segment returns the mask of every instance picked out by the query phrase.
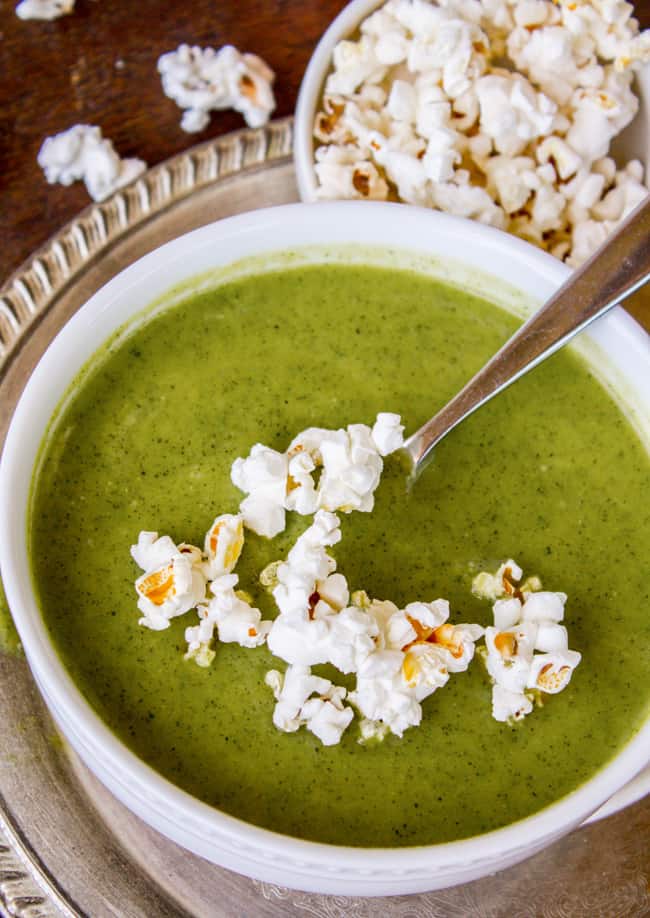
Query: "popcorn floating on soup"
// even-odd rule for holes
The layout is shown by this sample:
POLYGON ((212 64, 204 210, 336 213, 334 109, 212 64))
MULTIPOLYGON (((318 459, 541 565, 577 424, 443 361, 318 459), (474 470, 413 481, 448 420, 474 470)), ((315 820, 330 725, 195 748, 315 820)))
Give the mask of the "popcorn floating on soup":
POLYGON ((473 592, 479 597, 493 600, 494 625, 485 629, 485 663, 493 683, 492 700, 493 717, 499 721, 520 720, 532 711, 535 692, 555 694, 565 689, 582 656, 578 653, 569 649, 567 629, 559 623, 563 620, 566 593, 541 591, 541 583, 538 578, 530 578, 520 586, 516 585, 523 575, 521 569, 514 561, 510 560, 503 563, 494 575, 482 571, 473 581, 473 592))
POLYGON ((346 579, 336 572, 336 562, 325 549, 340 540, 339 520, 334 514, 319 510, 313 523, 294 544, 285 563, 275 564, 263 574, 263 580, 271 586, 281 614, 273 621, 268 637, 270 651, 294 667, 330 663, 344 673, 357 675, 356 687, 347 697, 364 718, 364 737, 379 736, 389 731, 401 737, 406 728, 419 724, 422 716, 421 701, 447 682, 450 674, 465 671, 474 655, 474 642, 482 636, 484 630, 476 625, 452 625, 448 623, 449 605, 445 600, 411 603, 402 610, 388 600, 372 600, 361 590, 350 597, 346 579))
POLYGON ((277 702, 273 715, 273 722, 277 729, 287 732, 295 732, 303 725, 326 745, 333 745, 339 743, 343 733, 353 718, 355 712, 343 703, 347 693, 344 687, 334 686, 329 680, 312 675, 308 666, 293 665, 288 667, 284 675, 276 670, 269 671, 264 680, 272 689, 277 702))
POLYGON ((235 459, 230 475, 234 484, 248 495, 239 506, 245 525, 261 536, 273 537, 285 528, 285 510, 293 510, 303 515, 310 515, 319 510, 350 512, 354 510, 370 512, 374 504, 374 493, 379 483, 383 467, 383 458, 403 446, 403 429, 399 415, 381 412, 372 428, 362 424, 348 425, 347 429, 331 430, 310 427, 293 439, 286 453, 280 453, 261 444, 255 444, 248 457, 235 459))
POLYGON ((138 543, 130 548, 132 556, 145 573, 136 580, 135 587, 138 597, 138 608, 143 614, 138 623, 154 630, 162 630, 168 627, 171 618, 181 615, 193 608, 206 597, 206 579, 201 569, 202 555, 200 549, 190 545, 176 545, 169 536, 158 537, 156 532, 142 531, 139 536, 138 543))
MULTIPOLYGON (((313 524, 298 538, 284 562, 273 565, 273 577, 266 577, 280 613, 272 624, 268 638, 268 646, 271 652, 288 663, 306 666, 332 661, 332 652, 343 636, 340 628, 332 630, 332 622, 348 604, 349 592, 345 576, 336 573, 336 561, 326 550, 341 539, 338 517, 320 509, 315 515, 313 524)), ((340 642, 340 651, 349 655, 350 649, 340 642)), ((344 672, 351 672, 350 668, 339 667, 344 672)))
POLYGON ((205 536, 204 547, 204 553, 207 559, 204 569, 207 578, 213 580, 232 571, 236 565, 244 545, 244 530, 243 521, 240 515, 226 514, 217 517, 205 536))
POLYGON ((234 574, 223 574, 209 583, 212 597, 209 601, 198 606, 199 624, 186 628, 185 637, 188 644, 186 659, 194 659, 199 665, 209 666, 215 656, 211 646, 216 628, 219 640, 223 643, 237 643, 241 646, 250 648, 260 646, 265 641, 272 622, 263 621, 260 610, 253 607, 246 597, 235 589, 238 582, 238 576, 234 574))
POLYGON ((103 138, 99 127, 84 125, 75 125, 69 129, 45 140, 40 149, 37 160, 50 184, 59 183, 67 186, 78 180, 83 180, 90 195, 95 201, 101 201, 118 189, 128 184, 145 171, 147 163, 137 158, 121 159, 108 139, 103 138))
POLYGON ((439 599, 432 602, 413 602, 401 610, 390 601, 371 601, 365 608, 366 613, 374 622, 377 628, 376 649, 358 665, 356 689, 349 694, 349 699, 358 709, 364 720, 362 740, 372 737, 381 738, 386 729, 401 737, 406 728, 419 725, 422 715, 421 702, 448 682, 450 674, 466 671, 474 655, 474 643, 483 635, 483 629, 476 625, 453 625, 448 623, 449 605, 445 600, 439 599))
POLYGON ((285 529, 285 502, 287 490, 288 461, 287 456, 260 444, 255 444, 246 459, 238 458, 233 464, 231 471, 231 478, 236 487, 249 494, 240 505, 240 513, 247 527, 258 534, 270 539, 285 529))
POLYGON ((164 93, 184 110, 181 122, 182 130, 192 133, 203 130, 208 124, 211 111, 231 108, 241 113, 249 127, 259 127, 266 124, 275 107, 275 101, 272 88, 275 73, 255 54, 241 54, 234 46, 226 45, 219 50, 181 44, 177 50, 162 55, 157 62, 164 93))
POLYGON ((284 675, 274 669, 265 676, 277 699, 272 721, 279 730, 293 733, 303 725, 326 745, 337 744, 357 711, 360 716, 360 742, 382 741, 389 732, 399 737, 422 720, 422 701, 447 683, 451 675, 466 671, 474 656, 476 642, 485 635, 485 647, 480 649, 493 683, 493 716, 500 721, 520 720, 532 711, 534 693, 558 693, 567 685, 581 655, 568 649, 568 636, 562 622, 566 594, 542 592, 540 579, 533 576, 522 582, 522 569, 510 558, 494 574, 482 572, 473 579, 473 594, 493 601, 494 625, 485 629, 476 624, 451 624, 449 603, 444 599, 411 602, 402 609, 389 600, 371 599, 363 589, 352 592, 329 550, 341 540, 340 519, 329 508, 370 512, 383 468, 383 458, 403 446, 403 428, 399 415, 380 412, 372 428, 359 423, 337 431, 310 427, 294 438, 285 454, 257 443, 246 458, 232 463, 232 482, 248 493, 237 514, 219 514, 207 531, 203 550, 189 544, 176 545, 170 537, 143 530, 130 553, 145 573, 135 582, 142 625, 158 631, 168 627, 170 619, 196 608, 199 621, 184 630, 188 647, 185 658, 207 668, 214 661, 216 640, 252 649, 266 642, 270 651, 288 665, 284 675), (244 525, 270 538, 284 529, 286 510, 315 515, 311 524, 296 540, 285 560, 272 562, 259 574, 259 581, 272 595, 280 613, 273 621, 264 620, 248 595, 237 588, 239 576, 233 572, 244 546, 244 525), (311 673, 311 666, 329 664, 357 679, 351 692, 311 673), (311 476, 320 468, 318 484, 311 476))
POLYGON ((64 15, 72 13, 74 9, 75 0, 22 0, 15 9, 16 15, 23 20, 44 20, 51 21, 64 15))
POLYGON ((320 198, 396 199, 475 219, 521 236, 576 267, 585 261, 647 193, 641 164, 635 160, 619 171, 607 155, 611 141, 633 119, 639 104, 631 89, 633 71, 650 61, 650 32, 640 33, 630 5, 622 0, 583 2, 528 0, 477 4, 451 0, 439 5, 423 0, 391 0, 361 23, 359 40, 342 40, 336 47, 313 132, 318 142, 314 166, 320 198))

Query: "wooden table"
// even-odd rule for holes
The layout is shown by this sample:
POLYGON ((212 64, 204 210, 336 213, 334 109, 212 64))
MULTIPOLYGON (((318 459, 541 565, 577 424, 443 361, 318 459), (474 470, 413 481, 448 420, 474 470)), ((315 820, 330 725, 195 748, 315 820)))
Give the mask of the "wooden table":
MULTIPOLYGON (((243 118, 234 112, 215 113, 203 133, 188 135, 179 128, 181 110, 162 93, 156 62, 159 56, 182 42, 219 47, 226 43, 261 55, 275 71, 276 117, 293 112, 301 78, 314 45, 333 17, 342 9, 346 0, 194 0, 184 3, 161 0, 77 0, 75 12, 51 23, 19 20, 12 11, 16 2, 0 1, 0 286, 31 252, 90 201, 82 182, 69 187, 48 186, 35 159, 43 139, 79 122, 99 125, 122 156, 138 156, 153 165, 199 141, 242 126, 243 118)), ((650 297, 640 297, 631 308, 650 328, 650 297)), ((644 26, 650 25, 650 0, 638 0, 637 15, 644 26)))
POLYGON ((345 0, 230 0, 192 0, 184 3, 167 0, 117 0, 77 0, 74 13, 52 22, 21 21, 13 14, 14 2, 0 0, 0 187, 3 191, 0 212, 0 284, 40 244, 90 202, 82 182, 68 187, 48 186, 35 159, 44 138, 77 123, 98 124, 122 156, 139 156, 151 166, 198 142, 245 125, 242 116, 229 111, 214 114, 204 132, 189 135, 180 129, 181 109, 163 94, 156 66, 159 56, 183 43, 217 47, 227 43, 261 56, 276 72, 275 90, 277 105, 275 116, 292 114, 301 78, 310 55, 320 35, 345 4, 345 0))

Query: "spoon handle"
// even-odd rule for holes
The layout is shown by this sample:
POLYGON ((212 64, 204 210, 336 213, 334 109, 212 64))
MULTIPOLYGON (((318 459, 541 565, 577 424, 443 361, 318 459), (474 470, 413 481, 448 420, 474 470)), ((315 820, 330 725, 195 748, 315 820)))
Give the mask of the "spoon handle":
POLYGON ((579 270, 575 271, 558 291, 525 323, 445 407, 406 440, 404 447, 413 461, 412 479, 417 478, 430 459, 433 448, 446 434, 471 413, 562 346, 576 334, 643 285, 650 276, 650 195, 648 195, 615 232, 579 270))

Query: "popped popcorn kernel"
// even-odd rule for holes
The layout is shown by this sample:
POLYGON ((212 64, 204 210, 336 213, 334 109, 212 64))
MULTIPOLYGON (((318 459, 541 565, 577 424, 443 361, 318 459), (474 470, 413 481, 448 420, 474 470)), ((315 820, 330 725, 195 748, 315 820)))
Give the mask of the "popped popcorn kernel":
POLYGON ((274 74, 261 58, 253 54, 243 54, 231 45, 225 45, 218 51, 210 47, 204 48, 182 44, 175 50, 162 55, 158 61, 158 70, 160 74, 164 93, 184 110, 181 122, 182 129, 187 132, 196 132, 204 129, 208 124, 211 111, 232 108, 242 114, 248 126, 259 127, 266 124, 275 107, 275 101, 272 89, 274 74))
MULTIPOLYGON (((142 614, 139 623, 153 630, 165 630, 172 618, 184 614, 202 602, 206 594, 206 579, 201 569, 201 552, 182 550, 168 536, 158 537, 157 533, 142 531, 139 536, 138 543, 130 548, 132 557, 145 572, 135 580, 135 587, 138 598, 138 608, 142 614)), ((186 549, 194 546, 182 546, 186 549)))
POLYGON ((47 181, 51 184, 58 183, 67 186, 78 180, 83 180, 90 195, 95 201, 102 201, 115 191, 131 182, 146 170, 146 163, 138 158, 121 159, 115 150, 111 141, 103 137, 100 127, 79 124, 44 140, 37 157, 38 165, 44 170, 47 181))
POLYGON ((294 437, 284 454, 259 444, 255 445, 247 458, 236 458, 231 470, 231 477, 234 484, 248 495, 239 507, 245 525, 262 536, 273 537, 285 528, 285 511, 295 511, 303 515, 313 514, 318 510, 351 512, 355 510, 370 513, 374 504, 374 492, 378 486, 383 468, 383 458, 401 447, 403 443, 403 428, 398 414, 380 413, 372 429, 363 424, 350 424, 346 429, 332 430, 309 428, 294 437))
POLYGON ((15 7, 15 12, 18 17, 24 20, 41 20, 50 21, 74 12, 75 0, 23 0, 15 7))
POLYGON ((226 514, 217 517, 206 534, 204 546, 204 551, 208 559, 206 572, 209 579, 215 579, 219 576, 231 572, 239 559, 244 543, 244 524, 241 515, 226 514))
POLYGON ((514 722, 522 719, 533 711, 533 697, 539 706, 544 694, 557 694, 567 686, 574 670, 581 660, 581 654, 568 649, 568 631, 561 623, 567 598, 566 593, 542 591, 539 578, 529 577, 516 592, 517 596, 512 595, 513 581, 521 580, 522 572, 513 560, 508 560, 492 575, 484 571, 473 580, 473 592, 482 598, 493 599, 494 625, 485 629, 485 648, 481 654, 492 682, 492 703, 493 717, 500 722, 514 722))
POLYGON ((277 703, 273 715, 273 723, 279 729, 285 732, 295 732, 303 725, 326 745, 333 745, 339 742, 343 733, 353 718, 354 712, 350 707, 343 704, 347 691, 342 687, 334 686, 329 680, 313 676, 309 668, 305 666, 294 665, 288 667, 284 675, 275 669, 266 673, 265 682, 272 690, 277 703))
POLYGON ((507 559, 498 569, 494 575, 487 572, 482 572, 475 576, 472 583, 472 593, 479 598, 494 600, 515 595, 516 591, 515 585, 522 577, 524 571, 511 559, 507 559))

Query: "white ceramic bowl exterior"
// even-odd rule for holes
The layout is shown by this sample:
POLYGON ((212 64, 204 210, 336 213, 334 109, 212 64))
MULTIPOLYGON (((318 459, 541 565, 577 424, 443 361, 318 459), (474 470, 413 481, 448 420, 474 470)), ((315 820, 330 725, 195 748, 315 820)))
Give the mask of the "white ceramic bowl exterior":
MULTIPOLYGON (((423 257, 437 265, 447 278, 464 280, 484 271, 493 277, 496 290, 503 281, 520 289, 532 304, 548 297, 569 274, 562 264, 519 240, 482 225, 403 205, 341 202, 273 208, 230 218, 187 234, 142 258, 98 291, 57 336, 35 370, 18 405, 7 438, 0 471, 0 563, 6 591, 32 671, 58 725, 82 760, 123 803, 154 828, 193 852, 240 873, 308 891, 352 895, 390 895, 425 891, 464 882, 518 862, 578 825, 647 764, 650 745, 649 722, 605 769, 572 794, 524 821, 480 837, 448 844, 407 849, 357 849, 315 844, 275 834, 220 813, 170 784, 122 745, 87 704, 64 669, 47 635, 31 586, 27 546, 28 506, 32 473, 48 422, 81 367, 114 331, 175 285, 250 256, 311 246, 357 245, 387 247, 409 258, 423 257)), ((643 436, 650 437, 650 358, 646 334, 620 309, 605 317, 590 335, 601 368, 643 436)))
POLYGON ((294 160, 298 189, 302 201, 309 202, 316 200, 317 194, 317 182, 314 170, 314 150, 313 127, 315 118, 320 102, 325 79, 331 67, 331 58, 334 47, 340 40, 350 37, 366 17, 386 0, 352 0, 332 22, 320 40, 311 57, 302 81, 296 105, 294 129, 294 160))

